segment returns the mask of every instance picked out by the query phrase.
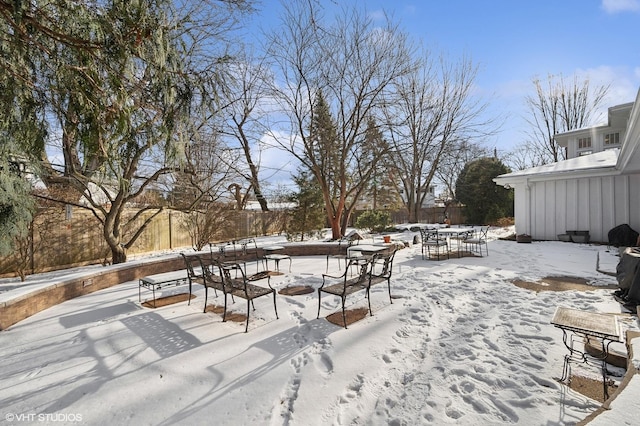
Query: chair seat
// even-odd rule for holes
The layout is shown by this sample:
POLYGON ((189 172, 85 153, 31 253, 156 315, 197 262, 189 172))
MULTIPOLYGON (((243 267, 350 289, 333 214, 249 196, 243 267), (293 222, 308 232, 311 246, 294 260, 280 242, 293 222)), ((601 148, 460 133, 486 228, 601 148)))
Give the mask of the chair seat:
POLYGON ((344 283, 341 283, 323 287, 321 292, 337 295, 337 296, 348 295, 367 288, 367 282, 361 281, 359 282, 355 282, 351 284, 347 284, 346 289, 344 283))
POLYGON ((232 295, 250 300, 266 295, 273 292, 273 289, 251 284, 246 284, 246 294, 244 284, 240 281, 233 283, 230 291, 227 291, 232 295))
POLYGON ((446 240, 427 240, 424 244, 424 245, 429 246, 446 246, 447 244, 446 240))
POLYGON ((214 275, 211 275, 209 280, 207 280, 203 283, 206 287, 213 288, 217 290, 223 290, 223 285, 222 278, 218 276, 214 275))
POLYGON ((469 244, 484 244, 485 242, 485 240, 484 239, 476 238, 468 238, 463 241, 463 242, 469 244))

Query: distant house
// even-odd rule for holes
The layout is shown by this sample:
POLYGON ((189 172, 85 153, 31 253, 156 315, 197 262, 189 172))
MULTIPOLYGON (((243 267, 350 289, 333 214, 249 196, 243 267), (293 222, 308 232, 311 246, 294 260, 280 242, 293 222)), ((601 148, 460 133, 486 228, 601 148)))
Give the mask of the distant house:
POLYGON ((628 122, 634 102, 608 108, 608 123, 605 125, 575 130, 560 134, 555 135, 555 139, 559 146, 565 148, 567 159, 588 155, 610 149, 620 148, 626 132, 628 122))
POLYGON ((571 230, 589 231, 591 241, 608 242, 608 231, 618 225, 626 223, 639 232, 640 230, 640 90, 635 102, 620 105, 609 108, 607 125, 591 127, 556 135, 557 143, 566 149, 568 159, 556 163, 501 175, 493 179, 496 184, 514 189, 514 203, 516 234, 530 234, 533 239, 554 240, 559 235, 571 230))

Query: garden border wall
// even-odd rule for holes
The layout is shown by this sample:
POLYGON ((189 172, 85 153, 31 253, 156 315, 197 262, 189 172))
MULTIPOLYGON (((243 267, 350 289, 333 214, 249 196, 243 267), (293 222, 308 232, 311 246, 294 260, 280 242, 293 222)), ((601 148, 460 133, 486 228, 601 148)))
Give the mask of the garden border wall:
MULTIPOLYGON (((10 291, 0 295, 0 330, 4 330, 13 325, 41 311, 70 299, 126 282, 133 281, 145 276, 184 269, 184 261, 178 253, 153 259, 136 260, 122 264, 104 266, 103 268, 58 281, 54 281, 37 286, 25 291, 10 291)), ((337 254, 346 251, 346 246, 336 243, 326 242, 315 244, 286 244, 280 253, 292 256, 304 256, 337 254)), ((202 255, 205 260, 209 257, 209 251, 204 252, 184 252, 189 256, 202 255)), ((255 259, 255 255, 250 254, 239 258, 244 260, 255 259)))

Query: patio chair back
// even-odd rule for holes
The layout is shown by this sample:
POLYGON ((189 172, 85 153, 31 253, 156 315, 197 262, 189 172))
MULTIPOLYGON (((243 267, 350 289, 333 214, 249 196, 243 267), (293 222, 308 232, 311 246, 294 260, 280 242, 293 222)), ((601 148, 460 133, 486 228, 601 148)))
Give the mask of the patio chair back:
POLYGON ((425 250, 426 247, 427 257, 431 259, 431 250, 435 251, 437 259, 440 260, 440 256, 446 254, 447 258, 449 258, 449 252, 447 238, 439 234, 437 229, 432 230, 421 228, 420 231, 421 235, 422 247, 421 253, 424 260, 425 250))
POLYGON ((483 255, 482 248, 484 245, 487 257, 488 255, 488 246, 487 242, 488 240, 487 235, 490 227, 486 226, 479 229, 476 234, 466 238, 463 242, 468 250, 469 245, 472 251, 477 252, 482 256, 483 255))
POLYGON ((228 262, 223 263, 218 259, 213 259, 214 264, 220 272, 220 276, 222 279, 222 290, 225 296, 224 303, 223 322, 226 321, 227 301, 227 296, 231 295, 233 301, 234 296, 242 298, 247 301, 247 307, 245 333, 248 329, 250 309, 253 305, 254 310, 253 300, 259 297, 269 295, 273 295, 273 301, 276 318, 278 317, 276 302, 276 293, 270 284, 270 274, 256 274, 251 277, 247 277, 243 268, 238 264, 232 264, 228 262), (263 287, 252 283, 251 281, 255 281, 266 278, 268 287, 263 287), (232 278, 231 273, 232 269, 236 274, 240 273, 240 277, 236 278, 232 278))

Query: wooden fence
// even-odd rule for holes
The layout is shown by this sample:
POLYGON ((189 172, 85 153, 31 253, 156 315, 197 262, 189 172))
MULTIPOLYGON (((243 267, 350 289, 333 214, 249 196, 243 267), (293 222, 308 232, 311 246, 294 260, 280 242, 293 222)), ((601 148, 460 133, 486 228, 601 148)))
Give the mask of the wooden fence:
MULTIPOLYGON (((12 255, 0 258, 0 276, 16 276, 21 267, 27 275, 42 272, 84 265, 110 262, 111 252, 102 234, 102 227, 91 213, 82 209, 49 209, 37 216, 29 239, 22 242, 18 250, 12 255)), ((127 252, 127 256, 132 256, 166 250, 195 247, 194 241, 186 225, 188 221, 186 213, 167 209, 154 218, 134 244, 127 252)), ((275 218, 282 216, 282 212, 267 212, 239 211, 230 216, 225 225, 216 236, 215 241, 231 240, 281 232, 279 222, 275 218)), ((131 216, 136 213, 136 209, 131 209, 125 214, 131 216)), ((149 217, 149 212, 137 220, 142 221, 149 217)))
MULTIPOLYGON (((16 276, 21 269, 25 275, 85 265, 110 262, 111 253, 102 234, 102 228, 96 218, 86 209, 48 209, 36 216, 31 237, 13 255, 0 258, 0 276, 16 276)), ((185 224, 189 221, 186 213, 167 209, 155 217, 133 246, 127 252, 128 257, 160 251, 194 247, 195 243, 185 224)), ((287 212, 279 211, 264 212, 258 211, 240 211, 232 213, 213 241, 226 241, 258 236, 285 233, 287 212)), ((444 208, 436 207, 422 210, 419 222, 426 223, 442 223, 444 219, 444 208)), ((461 210, 456 207, 449 207, 446 212, 452 224, 462 223, 461 210)), ((396 211, 391 213, 393 223, 405 223, 409 220, 406 212, 396 211)), ((138 211, 130 208, 125 214, 132 216, 138 211)), ((355 213, 350 220, 354 223, 360 211, 355 213)), ((148 213, 138 220, 144 220, 152 213, 148 213)))

